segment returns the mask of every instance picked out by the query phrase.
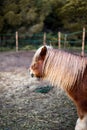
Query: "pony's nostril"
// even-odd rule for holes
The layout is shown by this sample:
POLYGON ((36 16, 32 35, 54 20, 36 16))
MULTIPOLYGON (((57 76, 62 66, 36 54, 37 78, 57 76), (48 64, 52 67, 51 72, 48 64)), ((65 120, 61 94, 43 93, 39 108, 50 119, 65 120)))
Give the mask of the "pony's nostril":
POLYGON ((31 77, 34 77, 34 74, 32 72, 31 77))

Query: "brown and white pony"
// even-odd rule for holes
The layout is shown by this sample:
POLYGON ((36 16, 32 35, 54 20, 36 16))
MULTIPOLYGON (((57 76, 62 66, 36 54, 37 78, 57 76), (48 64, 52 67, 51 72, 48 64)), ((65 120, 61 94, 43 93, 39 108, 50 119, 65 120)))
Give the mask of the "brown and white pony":
POLYGON ((43 46, 37 50, 33 58, 32 63, 30 67, 30 73, 33 78, 33 76, 41 78, 46 78, 49 82, 50 80, 51 84, 57 87, 61 87, 66 91, 68 95, 74 102, 76 106, 79 118, 78 119, 76 125, 75 130, 87 130, 87 61, 86 57, 79 56, 74 54, 72 54, 68 52, 56 49, 52 49, 54 48, 47 46, 43 46))

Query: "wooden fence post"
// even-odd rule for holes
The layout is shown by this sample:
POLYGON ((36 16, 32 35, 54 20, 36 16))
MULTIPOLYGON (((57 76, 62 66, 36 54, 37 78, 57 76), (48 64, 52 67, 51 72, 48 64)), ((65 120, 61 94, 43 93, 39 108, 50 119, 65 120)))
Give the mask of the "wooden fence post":
POLYGON ((82 50, 81 55, 84 56, 84 52, 85 42, 85 27, 83 28, 82 41, 82 50))
POLYGON ((60 50, 61 46, 61 34, 62 33, 58 32, 58 47, 60 50))
POLYGON ((18 52, 18 32, 16 30, 16 52, 18 52))
POLYGON ((46 32, 44 32, 43 40, 43 44, 45 47, 46 43, 46 32))
POLYGON ((68 34, 65 34, 64 39, 64 49, 66 47, 67 35, 68 34))

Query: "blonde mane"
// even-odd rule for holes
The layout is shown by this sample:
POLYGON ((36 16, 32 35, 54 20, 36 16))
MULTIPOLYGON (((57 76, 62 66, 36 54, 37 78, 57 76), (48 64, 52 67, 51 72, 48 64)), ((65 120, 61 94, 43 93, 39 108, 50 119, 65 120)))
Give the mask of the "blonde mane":
POLYGON ((81 77, 82 79, 84 72, 84 71, 86 67, 86 65, 85 58, 80 56, 75 55, 64 51, 53 49, 49 50, 48 50, 46 55, 43 67, 43 72, 44 78, 47 78, 50 82, 51 80, 52 85, 57 86, 59 86, 65 89, 72 89, 71 87, 75 85, 76 82, 80 80, 81 77))

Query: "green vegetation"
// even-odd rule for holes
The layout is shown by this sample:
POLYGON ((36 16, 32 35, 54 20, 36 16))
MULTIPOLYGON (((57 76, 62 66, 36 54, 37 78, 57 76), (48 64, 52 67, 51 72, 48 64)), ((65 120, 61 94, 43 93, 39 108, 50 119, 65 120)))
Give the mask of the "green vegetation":
MULTIPOLYGON (((22 44, 25 44, 25 49, 31 48, 32 44, 29 40, 34 39, 34 44, 42 44, 43 40, 43 37, 39 38, 41 40, 37 43, 37 38, 35 39, 32 38, 34 38, 34 35, 38 33, 45 32, 49 32, 49 36, 51 36, 52 32, 54 32, 57 34, 58 31, 60 31, 66 34, 69 32, 74 33, 72 32, 82 31, 83 26, 84 27, 87 27, 87 14, 86 16, 87 8, 87 2, 84 0, 48 0, 23 0, 1 0, 0 3, 0 46, 6 47, 8 43, 9 45, 10 43, 11 48, 14 48, 15 41, 15 32, 18 31, 20 36, 19 35, 19 39, 22 47, 22 44), (6 35, 13 34, 14 36, 8 36, 8 39, 7 36, 6 35), (27 42, 29 45, 26 45, 27 42), (7 34, 5 35, 1 35, 3 34, 7 34), (24 43, 23 41, 24 39, 24 43)), ((69 44, 73 45, 73 42, 78 41, 82 39, 82 34, 79 34, 81 35, 68 37, 68 41, 73 41, 69 43, 69 44)), ((54 37, 55 38, 51 37, 53 38, 48 38, 48 42, 52 44, 57 44, 56 38, 54 37)), ((74 45, 79 44, 77 46, 81 44, 77 43, 74 45)))
POLYGON ((87 2, 84 0, 48 0, 32 0, 34 1, 28 0, 1 0, 0 3, 0 33, 5 32, 5 33, 14 32, 17 30, 24 33, 37 33, 43 31, 56 31, 61 30, 74 31, 81 30, 83 26, 87 27, 87 14, 86 16, 87 8, 87 2))

